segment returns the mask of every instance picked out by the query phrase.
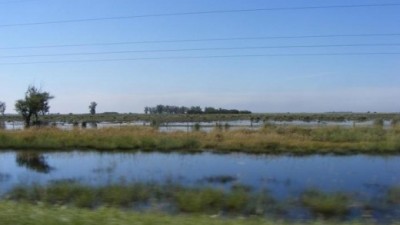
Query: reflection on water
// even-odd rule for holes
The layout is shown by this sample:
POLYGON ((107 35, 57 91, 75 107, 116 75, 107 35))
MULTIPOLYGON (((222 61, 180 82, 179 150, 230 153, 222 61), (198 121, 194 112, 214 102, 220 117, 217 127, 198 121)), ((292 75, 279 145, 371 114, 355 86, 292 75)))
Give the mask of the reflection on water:
POLYGON ((9 174, 1 173, 0 174, 0 183, 3 182, 8 181, 9 180, 11 176, 9 174))
POLYGON ((19 167, 25 167, 33 171, 40 173, 45 173, 45 174, 49 173, 52 168, 48 165, 46 161, 44 156, 38 153, 30 152, 18 152, 16 156, 16 161, 19 167))

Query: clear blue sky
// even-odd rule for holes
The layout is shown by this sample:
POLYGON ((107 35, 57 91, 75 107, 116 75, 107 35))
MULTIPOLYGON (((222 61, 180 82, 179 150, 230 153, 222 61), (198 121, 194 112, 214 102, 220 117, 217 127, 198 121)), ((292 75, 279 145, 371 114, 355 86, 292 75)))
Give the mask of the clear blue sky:
POLYGON ((203 11, 315 6, 400 3, 398 0, 238 0, 30 0, 0 0, 0 100, 7 103, 7 113, 14 113, 14 102, 22 97, 28 86, 33 84, 54 95, 55 99, 51 100, 51 113, 87 113, 90 101, 98 101, 98 111, 143 112, 144 107, 158 104, 211 106, 229 108, 247 109, 257 112, 288 112, 365 111, 400 112, 400 55, 277 56, 255 57, 175 59, 170 57, 220 56, 224 55, 352 53, 400 53, 400 46, 368 46, 304 48, 214 50, 171 52, 142 52, 96 55, 46 56, 6 58, 9 56, 122 51, 240 47, 365 44, 400 44, 400 36, 270 39, 190 42, 129 44, 124 45, 7 49, 12 47, 168 40, 281 36, 328 35, 347 34, 400 33, 400 6, 380 7, 258 11, 252 12, 150 17, 119 20, 110 20, 21 26, 6 26, 2 25, 94 18, 203 11), (7 64, 12 63, 118 59, 153 58, 167 57, 167 59, 130 60, 122 61, 7 64))

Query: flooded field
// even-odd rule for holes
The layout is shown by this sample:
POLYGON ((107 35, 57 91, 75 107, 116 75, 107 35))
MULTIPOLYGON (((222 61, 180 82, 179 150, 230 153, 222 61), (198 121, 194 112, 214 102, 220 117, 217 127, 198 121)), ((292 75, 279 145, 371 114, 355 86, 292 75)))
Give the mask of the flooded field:
MULTIPOLYGON (((101 128, 136 126, 151 126, 158 127, 159 131, 166 132, 180 131, 189 132, 198 130, 201 131, 209 132, 216 128, 227 129, 260 129, 266 125, 289 126, 319 127, 333 126, 346 127, 369 127, 374 125, 374 121, 365 121, 361 122, 353 121, 304 121, 300 120, 286 121, 275 121, 271 120, 265 121, 237 120, 232 121, 222 121, 200 122, 176 122, 162 123, 155 125, 150 122, 143 121, 123 122, 104 122, 90 123, 92 122, 76 123, 77 124, 62 122, 56 122, 48 124, 50 126, 54 126, 66 130, 70 130, 76 127, 92 129, 101 128)), ((24 122, 16 121, 14 122, 4 122, 0 129, 2 128, 8 130, 19 130, 24 129, 24 122)), ((388 128, 391 126, 391 120, 384 120, 382 126, 388 128)))
MULTIPOLYGON (((190 188, 207 187, 229 190, 238 185, 245 186, 254 192, 267 190, 276 201, 287 201, 299 199, 304 192, 311 190, 317 190, 324 193, 345 193, 352 196, 355 202, 367 202, 380 209, 372 215, 378 219, 400 219, 400 205, 388 207, 381 206, 389 189, 400 186, 400 156, 383 157, 358 155, 350 156, 320 156, 316 155, 301 157, 234 154, 223 154, 203 153, 199 154, 159 153, 110 153, 88 152, 56 153, 38 153, 9 151, 0 154, 0 191, 2 196, 17 186, 28 186, 34 184, 48 185, 55 182, 66 181, 72 181, 94 187, 101 187, 115 184, 134 183, 175 184, 190 188)), ((301 211, 292 209, 292 218, 307 218, 307 214, 301 211)), ((354 205, 356 217, 360 216, 358 212, 359 208, 354 205)))
POLYGON ((0 171, 3 177, 1 181, 2 191, 6 190, 12 186, 21 183, 46 183, 53 180, 62 180, 67 179, 76 180, 95 185, 103 185, 108 183, 118 182, 122 179, 126 181, 174 181, 187 185, 197 185, 204 182, 207 177, 229 176, 234 178, 231 183, 239 183, 256 188, 262 188, 267 187, 277 195, 286 196, 310 187, 331 191, 357 191, 363 195, 372 195, 377 194, 384 188, 400 184, 400 156, 379 157, 375 156, 306 156, 302 157, 284 156, 272 156, 237 154, 218 154, 208 153, 190 154, 168 153, 109 153, 87 152, 59 153, 45 153, 41 154, 25 152, 10 152, 0 153, 0 171))

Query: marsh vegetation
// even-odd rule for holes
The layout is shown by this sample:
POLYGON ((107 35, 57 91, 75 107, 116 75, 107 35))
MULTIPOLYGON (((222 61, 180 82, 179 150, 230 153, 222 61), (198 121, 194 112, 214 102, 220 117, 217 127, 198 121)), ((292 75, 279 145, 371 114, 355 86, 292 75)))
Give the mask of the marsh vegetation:
POLYGON ((397 126, 389 129, 384 129, 380 126, 370 127, 359 127, 353 128, 331 127, 267 126, 260 130, 241 129, 237 130, 221 129, 217 128, 210 132, 161 132, 151 127, 129 127, 94 129, 74 129, 70 131, 61 130, 56 128, 36 128, 14 131, 0 131, 0 149, 61 150, 75 149, 120 150, 172 151, 193 152, 211 149, 215 151, 226 152, 264 153, 279 154, 313 154, 317 153, 352 154, 360 153, 371 154, 398 154, 400 150, 400 130, 397 126))
MULTIPOLYGON (((224 223, 239 224, 243 221, 230 219, 237 217, 254 218, 242 223, 269 224, 265 217, 286 222, 308 220, 323 224, 327 221, 373 220, 386 223, 392 223, 400 218, 399 182, 396 166, 387 161, 381 162, 382 155, 397 162, 400 151, 400 129, 398 122, 400 117, 396 114, 356 113, 290 114, 256 114, 246 111, 193 107, 180 107, 159 105, 155 107, 146 107, 145 114, 96 113, 97 103, 93 102, 89 106, 90 114, 74 115, 47 114, 49 108, 48 101, 54 97, 31 86, 23 99, 18 101, 16 106, 22 116, 7 115, 1 116, 0 147, 4 154, 11 154, 15 159, 17 173, 7 171, 0 173, 1 195, 4 201, 0 207, 9 207, 9 214, 35 209, 50 214, 57 212, 59 206, 66 207, 71 219, 92 216, 91 222, 101 213, 122 214, 127 217, 121 223, 138 217, 133 211, 144 212, 153 217, 155 212, 167 221, 177 221, 184 217, 193 221, 219 224, 222 220, 206 221, 201 215, 224 218, 224 223), (80 174, 63 172, 63 164, 70 163, 74 165, 81 160, 91 165, 91 160, 85 157, 86 153, 107 158, 112 154, 128 159, 128 164, 122 159, 104 164, 97 160, 86 175, 85 166, 80 165, 80 174), (369 180, 359 171, 345 170, 334 165, 346 165, 352 167, 354 162, 372 175, 371 167, 380 179, 369 180), (282 157, 283 161, 270 168, 263 163, 275 163, 263 157, 282 157), (29 127, 9 129, 10 123, 22 120, 29 127), (143 155, 156 158, 147 165, 141 165, 143 155), (170 161, 165 153, 171 153, 171 157, 184 158, 184 161, 170 161), (181 166, 194 160, 202 164, 192 167, 181 166), (301 167, 285 168, 293 161, 300 162, 301 167), (57 153, 68 155, 72 162, 65 158, 57 161, 57 153), (369 154, 380 166, 364 159, 369 154), (347 159, 335 155, 350 155, 350 164, 347 159), (306 156, 318 159, 309 161, 306 156), (109 127, 104 126, 103 122, 109 122, 109 127), (233 158, 239 162, 228 162, 233 158), (142 171, 153 171, 151 175, 142 171), (321 171, 316 175, 310 171, 321 171), (211 173, 207 168, 216 169, 211 173), (178 127, 177 131, 168 127, 178 127), (139 158, 133 161, 130 156, 139 158), (123 172, 118 170, 123 165, 123 172)), ((0 214, 1 221, 17 221, 5 214, 0 214)), ((158 222, 159 218, 152 218, 149 223, 158 222)))
POLYGON ((68 207, 95 209, 106 207, 149 212, 154 210, 171 214, 195 214, 218 215, 223 217, 242 216, 266 216, 280 220, 291 219, 334 219, 338 220, 359 219, 366 216, 374 217, 380 221, 396 221, 399 215, 393 210, 399 210, 400 204, 395 200, 385 202, 385 209, 380 204, 386 198, 392 198, 393 192, 387 191, 382 199, 375 199, 372 205, 370 200, 358 198, 348 193, 330 193, 315 189, 309 189, 300 194, 300 198, 278 200, 271 196, 268 190, 252 191, 244 186, 235 186, 229 190, 208 187, 198 188, 190 188, 171 183, 163 185, 152 183, 139 183, 112 185, 96 187, 88 186, 73 182, 56 182, 46 186, 37 185, 16 187, 6 194, 5 200, 33 204, 39 202, 50 205, 60 205, 68 207), (303 210, 303 214, 293 215, 296 211, 303 210))

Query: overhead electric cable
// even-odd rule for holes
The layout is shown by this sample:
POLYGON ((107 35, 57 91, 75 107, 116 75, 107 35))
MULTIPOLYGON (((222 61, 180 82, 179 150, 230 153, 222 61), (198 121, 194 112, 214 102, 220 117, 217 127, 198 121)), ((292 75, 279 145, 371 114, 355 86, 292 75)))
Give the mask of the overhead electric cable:
POLYGON ((62 44, 30 46, 0 47, 1 50, 22 49, 30 49, 53 48, 79 47, 102 46, 122 45, 139 44, 148 44, 171 43, 199 42, 216 41, 229 41, 252 40, 257 40, 280 39, 298 39, 321 38, 330 38, 353 37, 381 37, 400 36, 400 33, 371 33, 369 34, 343 34, 321 35, 309 35, 287 36, 271 36, 249 37, 237 37, 215 38, 191 39, 160 40, 138 41, 112 42, 92 43, 66 44, 62 44))
POLYGON ((238 47, 225 47, 203 48, 197 48, 175 49, 164 49, 142 50, 131 50, 115 51, 93 52, 64 53, 40 54, 16 55, 8 55, 0 56, 0 58, 20 58, 37 57, 60 56, 75 56, 96 55, 115 54, 138 53, 145 53, 168 52, 177 52, 200 51, 228 50, 248 50, 271 49, 276 49, 299 48, 322 48, 345 47, 366 47, 389 46, 400 46, 400 43, 375 43, 371 44, 343 44, 321 45, 294 45, 272 46, 260 46, 238 47))
POLYGON ((37 0, 16 0, 12 1, 4 1, 0 2, 0 4, 8 4, 19 3, 30 2, 35 1, 39 1, 37 0))
POLYGON ((155 57, 145 57, 131 58, 109 59, 96 59, 80 60, 46 61, 24 62, 20 62, 0 63, 0 65, 11 65, 34 64, 45 64, 68 63, 77 63, 100 62, 107 62, 130 61, 153 60, 166 60, 189 59, 199 59, 236 58, 261 57, 286 57, 309 56, 364 56, 387 55, 400 55, 400 52, 350 52, 348 53, 312 53, 278 54, 260 54, 238 55, 225 55, 203 56, 189 56, 155 57))
POLYGON ((382 3, 380 4, 363 4, 341 5, 315 6, 308 6, 286 7, 260 8, 250 9, 219 10, 205 11, 182 12, 170 13, 146 14, 139 15, 121 16, 108 17, 86 18, 79 19, 59 20, 50 21, 34 22, 23 23, 5 24, 0 24, 0 27, 6 27, 29 26, 38 25, 59 24, 72 23, 89 22, 109 20, 123 20, 140 18, 159 17, 182 16, 193 15, 216 14, 239 13, 257 12, 276 11, 308 10, 327 9, 351 8, 355 8, 388 7, 393 7, 400 6, 400 3, 382 3))

